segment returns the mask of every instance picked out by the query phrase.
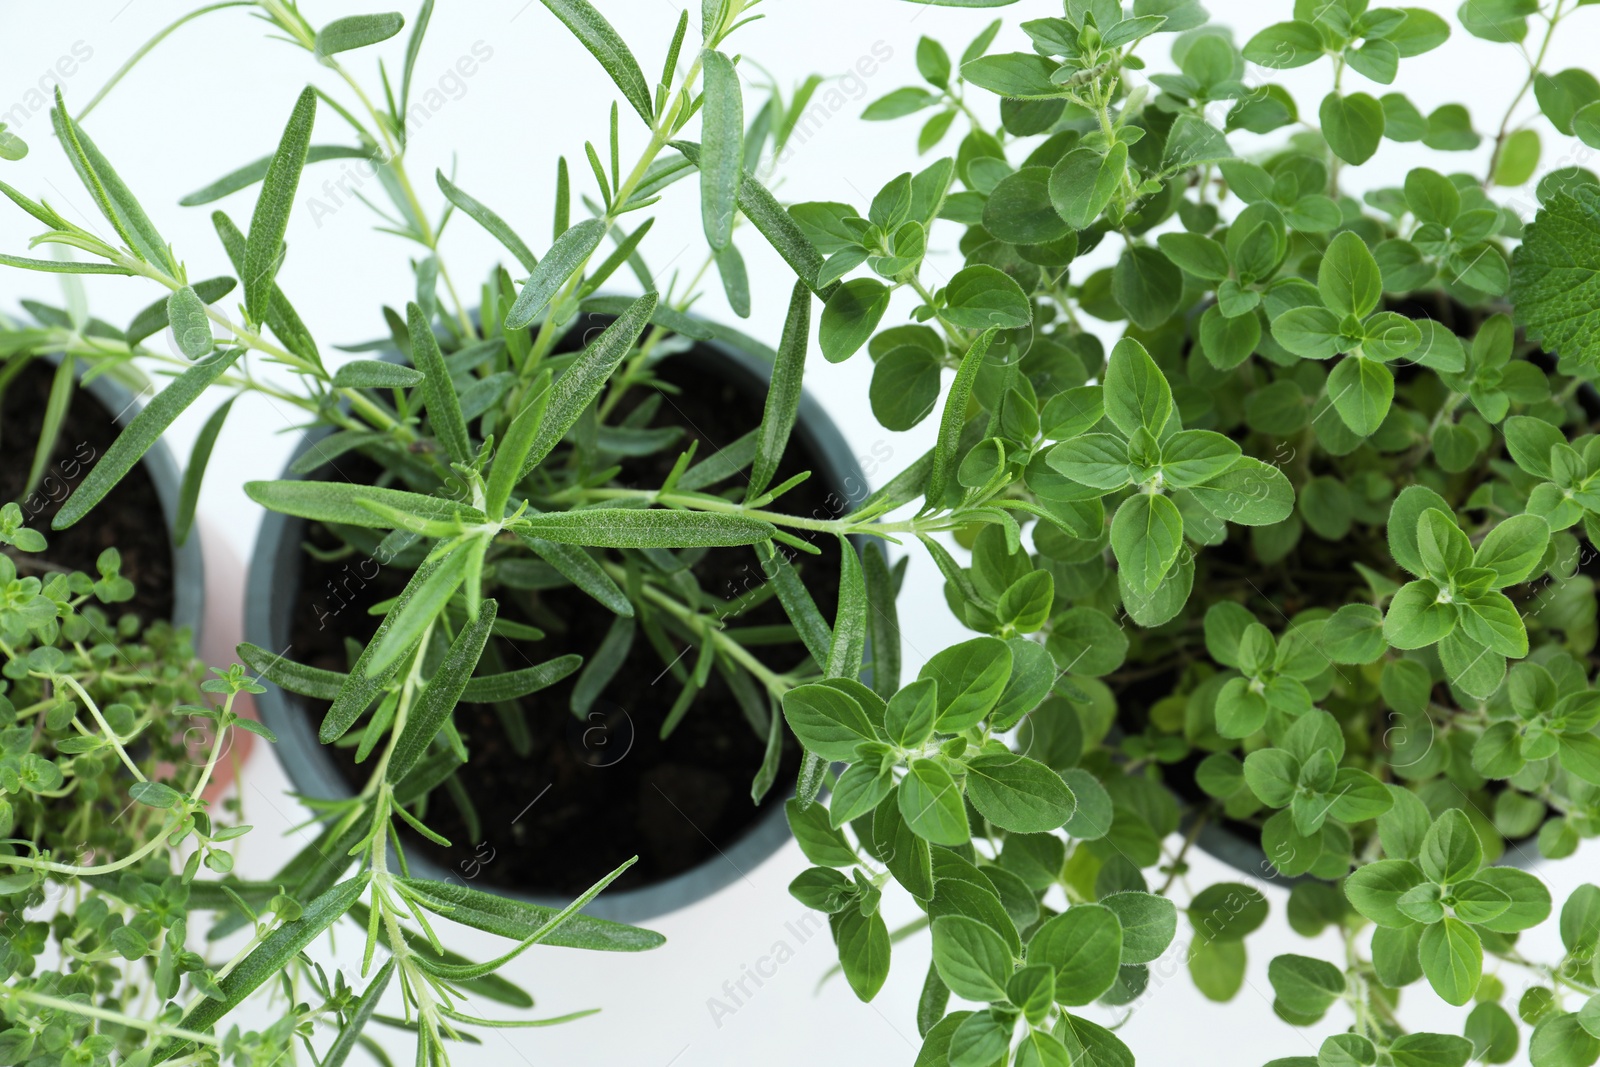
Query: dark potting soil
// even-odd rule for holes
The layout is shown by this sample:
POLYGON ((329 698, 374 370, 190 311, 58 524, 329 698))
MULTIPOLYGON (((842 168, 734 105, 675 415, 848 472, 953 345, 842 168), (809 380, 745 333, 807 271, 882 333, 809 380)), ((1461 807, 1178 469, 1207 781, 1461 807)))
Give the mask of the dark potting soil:
MULTIPOLYGON (((799 765, 799 747, 786 735, 778 779, 761 806, 752 805, 749 787, 765 753, 765 737, 755 732, 718 671, 665 742, 658 732, 681 686, 641 629, 622 668, 584 719, 575 718, 569 703, 578 674, 514 704, 532 739, 530 752, 518 754, 492 705, 460 705, 454 717, 472 758, 455 776, 477 817, 475 826, 447 786, 428 798, 424 821, 452 843, 444 848, 402 827, 408 855, 423 854, 462 879, 537 895, 573 897, 631 857, 640 859, 612 888, 638 888, 663 881, 718 855, 790 793, 799 765)), ((760 425, 766 387, 725 373, 725 361, 697 350, 672 357, 658 368, 658 377, 681 390, 665 397, 649 425, 682 428, 680 442, 652 456, 627 460, 617 481, 624 486, 658 487, 689 440, 698 440, 701 459, 760 425)), ((410 574, 403 567, 385 567, 367 584, 350 580, 349 559, 326 561, 304 557, 291 632, 296 659, 329 669, 348 670, 347 637, 366 642, 379 622, 366 608, 398 594, 410 574), (318 619, 335 602, 329 589, 348 602, 334 622, 318 619)), ((493 638, 489 653, 510 670, 571 653, 591 657, 612 626, 613 614, 572 588, 534 592, 499 589, 500 615, 537 624, 547 635, 537 643, 493 638)), ((703 590, 728 600, 758 586, 764 579, 753 549, 746 547, 681 554, 703 590)), ((807 469, 816 473, 773 505, 794 514, 836 517, 842 505, 821 477, 822 465, 797 428, 775 483, 807 469)), ((834 614, 840 562, 837 540, 817 538, 821 555, 793 559, 825 618, 834 614)), ((774 670, 789 670, 806 655, 799 643, 756 648, 755 653, 774 670)), ((372 764, 356 765, 353 747, 332 748, 339 773, 357 790, 366 783, 372 764)), ((373 478, 378 467, 349 453, 316 477, 373 478)), ((781 625, 787 620, 775 598, 742 615, 729 626, 781 625)), ((329 532, 313 523, 305 539, 326 550, 339 544, 329 532)), ((327 704, 302 700, 306 714, 319 724, 327 704)), ((676 666, 691 671, 697 653, 690 649, 676 666)))
POLYGON ((0 503, 18 502, 28 526, 44 534, 49 545, 45 553, 21 553, 3 545, 23 575, 44 576, 39 564, 44 560, 53 568, 83 571, 97 578, 96 562, 103 549, 117 547, 122 557, 121 573, 135 584, 136 596, 128 602, 104 606, 109 618, 132 612, 145 621, 170 618, 173 610, 173 549, 154 484, 143 464, 137 464, 84 519, 63 531, 52 530, 49 524, 64 502, 121 432, 114 415, 81 386, 75 389, 54 450, 40 484, 31 495, 24 496, 55 373, 55 365, 35 359, 5 385, 0 406, 0 503))

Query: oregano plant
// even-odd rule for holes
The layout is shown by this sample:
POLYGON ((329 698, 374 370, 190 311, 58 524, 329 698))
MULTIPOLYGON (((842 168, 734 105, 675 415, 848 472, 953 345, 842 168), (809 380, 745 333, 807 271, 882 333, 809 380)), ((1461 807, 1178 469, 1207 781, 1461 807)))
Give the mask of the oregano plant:
POLYGON ((1600 398, 1588 288, 1597 253, 1596 176, 1575 166, 1538 172, 1542 120, 1571 135, 1593 80, 1585 71, 1545 72, 1541 46, 1522 90, 1488 138, 1455 103, 1426 114, 1395 88, 1404 60, 1444 45, 1455 31, 1515 44, 1536 20, 1547 40, 1583 14, 1567 4, 1464 4, 1455 24, 1425 9, 1285 3, 1285 19, 1240 44, 1194 3, 1068 2, 1020 24, 1031 51, 994 52, 1001 24, 987 26, 960 56, 928 37, 916 49, 924 86, 894 90, 862 115, 875 122, 922 114, 918 154, 952 153, 891 180, 865 204, 824 200, 790 207, 833 281, 818 340, 828 360, 871 359, 873 413, 891 431, 939 418, 939 444, 879 497, 915 512, 860 531, 923 536, 956 617, 982 636, 933 655, 914 681, 830 679, 784 696, 785 717, 809 752, 843 769, 826 804, 791 801, 790 822, 813 867, 793 884, 794 896, 831 914, 844 978, 869 1000, 908 950, 924 968, 919 1065, 1134 1063, 1114 1020, 1137 1006, 1154 962, 1179 942, 1195 985, 1213 1001, 1236 996, 1269 901, 1248 883, 1191 886, 1186 854, 1198 843, 1259 877, 1289 881, 1288 923, 1305 936, 1341 930, 1345 955, 1281 954, 1267 968, 1278 1016, 1299 1026, 1346 1027, 1287 1065, 1508 1063, 1522 1048, 1540 1067, 1600 1061, 1599 987, 1582 925, 1593 886, 1559 908, 1530 862, 1565 858, 1596 831, 1595 598, 1586 488, 1600 398), (1462 1012, 1457 1032, 1411 1032, 1397 995, 1417 983, 1462 1012), (1303 108, 1270 71, 1320 63, 1332 88, 1303 108), (1538 963, 1517 940, 1561 911, 1566 956, 1538 963), (1423 142, 1441 161, 1384 177, 1384 141, 1423 142), (880 917, 890 882, 909 892, 926 917, 894 931, 880 917), (952 272, 922 262, 944 232, 965 260, 952 272), (1447 162, 1486 144, 1487 173, 1447 162), (899 289, 912 295, 909 323, 890 316, 899 289), (1501 196, 1537 179, 1535 203, 1501 196), (1172 69, 1155 62, 1152 41, 1170 42, 1172 69))

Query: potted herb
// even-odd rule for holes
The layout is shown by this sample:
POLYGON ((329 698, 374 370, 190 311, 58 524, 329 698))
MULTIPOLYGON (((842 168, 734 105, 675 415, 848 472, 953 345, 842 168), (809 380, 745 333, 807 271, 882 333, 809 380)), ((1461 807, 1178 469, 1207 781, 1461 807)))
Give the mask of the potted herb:
MULTIPOLYGON (((122 428, 136 416, 148 379, 126 362, 99 358, 98 345, 123 343, 122 331, 78 313, 30 300, 23 302, 35 324, 23 325, 0 318, 0 444, 14 460, 0 469, 0 496, 16 502, 25 523, 46 524, 115 444, 122 428), (82 356, 90 349, 97 352, 93 364, 82 356)), ((109 495, 97 526, 71 529, 57 536, 51 555, 51 567, 93 572, 102 550, 117 547, 122 567, 139 591, 129 610, 148 620, 165 620, 193 632, 202 614, 203 570, 198 544, 188 536, 194 512, 184 504, 179 470, 166 446, 158 443, 139 457, 128 458, 128 475, 109 495), (151 500, 157 501, 164 522, 150 522, 151 500)))
POLYGON ((214 808, 205 798, 238 728, 273 740, 270 730, 236 713, 240 695, 263 691, 240 666, 210 673, 194 656, 185 632, 124 610, 138 598, 114 548, 101 553, 93 575, 54 564, 44 534, 26 525, 21 506, 0 507, 0 635, 4 688, 0 695, 0 937, 0 1053, 15 1064, 82 1056, 92 1062, 281 1057, 328 1034, 326 1060, 341 1063, 357 1043, 377 1047, 362 1033, 397 970, 415 1021, 385 1020, 418 1033, 421 1058, 432 1063, 461 1024, 501 1025, 464 1011, 456 989, 520 1009, 533 1001, 493 971, 537 942, 624 952, 652 948, 662 940, 651 932, 574 914, 605 882, 562 910, 517 906, 463 887, 380 873, 376 883, 392 894, 369 913, 359 900, 374 878, 367 872, 298 899, 281 882, 249 883, 232 876, 234 843, 251 829, 236 822, 237 804, 214 808), (385 953, 364 990, 355 990, 342 973, 303 953, 322 931, 348 912, 369 927, 368 961, 380 943, 385 953), (435 934, 406 931, 394 911, 402 899, 409 917, 429 913, 519 941, 505 957, 480 966, 441 948, 435 934), (210 959, 193 948, 189 930, 211 912, 240 916, 255 934, 233 959, 210 959), (242 1030, 232 1013, 264 987, 288 992, 288 1001, 261 1030, 242 1030), (198 753, 185 742, 196 724, 207 725, 210 740, 198 753))
MULTIPOLYGON (((558 569, 579 558, 520 543, 497 546, 486 566, 486 588, 522 613, 487 651, 497 669, 527 680, 520 690, 473 681, 455 720, 476 751, 467 772, 446 781, 428 822, 451 844, 420 838, 412 864, 539 901, 567 892, 574 873, 639 854, 640 865, 588 910, 633 922, 682 907, 735 880, 789 838, 778 785, 792 787, 799 754, 770 713, 764 690, 811 658, 794 638, 761 562, 748 550, 710 549, 674 556, 623 549, 595 556, 617 579, 617 589, 580 589, 558 569), (692 615, 663 596, 692 576, 698 587, 692 615), (646 598, 640 607, 621 591, 642 579, 646 598), (508 670, 536 656, 549 657, 541 669, 508 670), (725 637, 702 655, 710 623, 725 637)), ((576 471, 617 471, 593 492, 627 498, 641 484, 708 493, 739 482, 762 413, 772 364, 702 332, 702 324, 685 318, 678 326, 701 336, 659 334, 644 348, 651 367, 588 443, 579 437, 563 462, 576 471), (674 469, 689 443, 707 458, 674 469)), ((350 669, 346 645, 380 624, 369 608, 398 596, 419 554, 391 556, 371 534, 270 513, 252 563, 247 659, 286 647, 305 665, 342 674, 350 669)), ((336 676, 284 670, 267 657, 255 660, 297 697, 270 690, 260 700, 300 791, 320 798, 346 798, 364 783, 368 735, 331 748, 318 740, 318 727, 337 693, 336 676)), ((836 516, 861 477, 839 434, 807 397, 777 481, 812 472, 784 501, 801 515, 836 516)), ((308 435, 287 476, 373 480, 404 451, 367 448, 363 456, 339 451, 340 435, 308 435)), ((800 565, 821 609, 830 612, 841 559, 831 538, 800 565)), ((599 334, 610 320, 590 314, 577 319, 568 337, 599 334)))
MULTIPOLYGON (((1310 1027, 1344 1001, 1356 1022, 1289 1064, 1507 1062, 1522 1044, 1540 1067, 1600 1060, 1592 885, 1557 903, 1527 863, 1561 860, 1600 828, 1600 698, 1591 682, 1596 637, 1590 476, 1600 342, 1590 298, 1600 257, 1600 190, 1592 173, 1565 166, 1541 176, 1530 221, 1493 195, 1531 182, 1540 152, 1527 95, 1558 131, 1593 140, 1600 93, 1584 71, 1534 71, 1493 137, 1487 171, 1418 167, 1356 198, 1347 182, 1389 139, 1463 152, 1484 140, 1458 104, 1424 115, 1391 85, 1402 60, 1445 44, 1453 27, 1428 11, 1351 3, 1299 4, 1241 48, 1194 3, 1079 3, 1024 24, 1032 51, 990 55, 996 22, 956 58, 929 38, 916 51, 925 86, 897 90, 868 108, 868 120, 923 114, 918 149, 931 152, 965 118, 953 155, 892 180, 867 203, 798 203, 789 214, 826 259, 819 341, 829 360, 873 359, 872 406, 890 430, 938 419, 937 446, 871 500, 853 531, 924 539, 955 615, 981 636, 937 653, 911 683, 841 677, 793 689, 782 703, 807 753, 842 767, 827 804, 791 801, 791 824, 813 866, 790 887, 798 900, 829 913, 845 977, 863 1000, 882 988, 897 939, 931 926, 931 963, 918 1013, 922 1064, 1133 1062, 1133 1051, 1081 1007, 1131 1005, 1176 937, 1200 991, 1227 1001, 1245 980, 1245 937, 1265 921, 1269 902, 1252 884, 1187 885, 1186 851, 1197 842, 1264 878, 1293 878, 1288 920, 1303 935, 1342 931, 1344 953, 1281 954, 1267 968, 1281 1018, 1310 1027), (1457 1033, 1410 1032, 1396 1004, 1401 988, 1423 984, 1463 1013, 1457 1033), (1318 62, 1333 76, 1329 93, 1304 110, 1270 73, 1318 62), (935 219, 950 225, 966 264, 948 277, 922 268, 935 219), (926 916, 891 935, 879 906, 892 881, 911 894, 926 916), (1564 952, 1536 963, 1518 935, 1558 920, 1564 952), (1176 70, 1146 73, 1147 38, 1167 34, 1176 70), (920 297, 908 324, 884 321, 891 293, 904 287, 920 297), (978 90, 1001 96, 998 127, 977 118, 978 90), (1127 324, 1109 353, 1085 319, 1127 324), (1525 975, 1534 988, 1513 1005, 1505 991, 1525 975), (1079 265, 1103 244, 1102 270, 1079 265)), ((1536 12, 1546 41, 1581 10, 1465 4, 1462 27, 1486 39, 1522 41, 1536 12)))

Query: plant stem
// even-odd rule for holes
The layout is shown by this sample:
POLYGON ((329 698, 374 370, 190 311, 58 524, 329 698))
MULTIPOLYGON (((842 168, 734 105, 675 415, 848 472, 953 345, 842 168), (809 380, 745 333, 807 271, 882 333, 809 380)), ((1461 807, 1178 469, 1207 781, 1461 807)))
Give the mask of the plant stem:
POLYGON ((42 1008, 66 1012, 145 1031, 155 1037, 174 1037, 209 1046, 219 1045, 218 1039, 209 1035, 70 1000, 15 987, 0 989, 0 1000, 8 999, 30 1003, 42 1008))
POLYGON ((1517 108, 1534 84, 1552 41, 1555 29, 1563 15, 1562 8, 1566 0, 1556 0, 1555 6, 1547 20, 1547 29, 1540 49, 1530 64, 1528 76, 1510 103, 1500 123, 1495 139, 1486 173, 1482 183, 1485 189, 1492 184, 1509 131, 1510 122, 1517 108))

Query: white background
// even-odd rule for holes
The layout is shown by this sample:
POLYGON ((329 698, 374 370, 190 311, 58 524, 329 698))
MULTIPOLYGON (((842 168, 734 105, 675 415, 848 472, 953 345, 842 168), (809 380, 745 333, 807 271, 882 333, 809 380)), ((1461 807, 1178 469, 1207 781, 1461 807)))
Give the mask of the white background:
MULTIPOLYGON (((604 1014, 555 1029, 492 1032, 463 1058, 493 1064, 787 1065, 821 1061, 910 1063, 917 1045, 913 1011, 927 963, 926 934, 896 946, 892 978, 872 1005, 859 1004, 840 980, 816 988, 835 957, 825 932, 803 942, 785 926, 806 916, 784 887, 807 864, 792 845, 715 897, 651 924, 669 937, 664 949, 634 958, 537 948, 507 971, 537 997, 541 1016, 598 1006, 604 1014), (715 1020, 708 1003, 782 944, 794 955, 730 1014, 715 1020)), ((440 86, 447 102, 413 138, 406 163, 428 208, 443 206, 431 177, 437 166, 503 215, 541 253, 548 240, 557 154, 568 156, 579 188, 590 188, 581 153, 585 138, 603 145, 613 88, 596 63, 539 2, 441 0, 417 68, 415 94, 440 86), (440 83, 476 43, 494 50, 469 79, 440 83)), ((223 11, 181 29, 123 83, 85 124, 197 279, 229 271, 205 209, 177 208, 178 197, 273 149, 294 98, 307 79, 335 86, 304 52, 265 38, 264 26, 241 11, 223 11)), ((847 102, 792 156, 775 184, 784 200, 841 199, 862 207, 882 182, 918 164, 914 148, 918 119, 876 125, 854 121, 866 101, 918 80, 913 55, 919 34, 938 36, 956 55, 992 14, 928 8, 892 0, 767 0, 764 20, 739 33, 748 100, 756 62, 787 90, 812 71, 834 77, 847 102), (843 80, 861 59, 888 56, 869 79, 843 80)), ((1273 916, 1251 943, 1248 985, 1229 1006, 1210 1005, 1194 991, 1180 961, 1187 925, 1121 1034, 1143 1063, 1258 1064, 1276 1056, 1314 1055, 1316 1043, 1348 1022, 1339 1008, 1314 1031, 1294 1029, 1273 1016, 1265 964, 1280 951, 1340 956, 1336 943, 1309 946, 1286 928, 1282 891, 1268 887, 1273 916)), ((291 253, 279 279, 327 352, 384 333, 379 307, 411 299, 413 246, 372 230, 373 216, 359 203, 315 215, 307 202, 342 166, 337 161, 308 170, 288 236, 291 253)), ((93 51, 64 85, 76 111, 140 43, 189 6, 154 0, 89 0, 44 4, 0 4, 0 113, 22 103, 61 56, 93 51)), ((201 505, 212 541, 207 550, 248 558, 260 516, 239 486, 278 474, 296 438, 290 414, 249 396, 237 404, 213 459, 201 505)), ((1402 64, 1404 90, 1424 112, 1449 101, 1468 104, 1479 132, 1494 129, 1527 72, 1517 50, 1472 39, 1458 27, 1444 49, 1402 64)), ((929 447, 932 420, 906 435, 881 430, 867 408, 868 360, 830 366, 814 354, 807 381, 859 455, 893 450, 875 484, 929 447)), ((258 827, 243 847, 242 874, 265 876, 299 843, 279 836, 303 817, 276 762, 260 746, 246 769, 246 818, 258 827)), ((11 125, 34 149, 0 176, 94 229, 104 228, 52 139, 42 110, 11 125)), ((933 651, 968 635, 949 618, 931 562, 915 557, 902 607, 908 675, 933 651)), ((659 276, 698 269, 704 248, 693 181, 672 190, 644 251, 659 276)), ((600 7, 629 41, 653 83, 682 0, 601 0, 600 7)), ((774 344, 793 276, 757 235, 742 230, 740 244, 750 264, 755 311, 744 329, 774 344)), ((441 251, 458 284, 473 289, 504 252, 466 219, 455 220, 441 251)), ((160 294, 133 279, 88 279, 93 313, 119 324, 160 294)), ((1211 0, 1215 19, 1237 29, 1239 41, 1291 12, 1289 2, 1211 0)), ((1397 183, 1426 153, 1386 141, 1376 158, 1348 179, 1351 189, 1397 183)), ((1579 12, 1545 68, 1591 65, 1600 14, 1579 12)), ((1416 1027, 1457 1031, 1466 1012, 1444 1009, 1420 985, 1407 992, 1404 1014, 1416 1027)), ((0 309, 12 314, 22 296, 61 302, 54 279, 9 271, 0 276, 0 309)), ((1027 48, 1016 22, 1060 12, 1058 3, 1034 0, 1009 8, 997 51, 1027 48)), ((1326 63, 1281 75, 1309 115, 1329 84, 1326 63)), ((236 617, 241 569, 212 564, 212 610, 236 617)), ((0 203, 0 250, 24 254, 33 220, 0 203)), ((1594 868, 1594 848, 1546 873, 1559 901, 1594 868)), ((1587 150, 1542 123, 1546 168, 1586 160, 1587 150)), ((216 397, 198 403, 168 435, 181 458, 216 397)), ((312 24, 387 5, 305 2, 312 24)), ((955 228, 934 234, 933 280, 954 261, 955 228)), ((1187 887, 1231 877, 1219 864, 1199 856, 1187 887)), ((1488 146, 1432 164, 1482 173, 1488 146)), ((623 107, 624 161, 643 143, 635 116, 623 107)), ((368 87, 377 87, 375 59, 355 52, 347 63, 368 87)), ((494 939, 465 930, 457 946, 469 954, 490 955, 494 939)), ((346 140, 337 120, 323 108, 314 142, 346 140)), ((246 192, 218 204, 243 226, 254 201, 246 192)), ((733 321, 714 281, 699 311, 733 321)), ((1533 958, 1555 945, 1553 922, 1527 937, 1533 958)), ((891 928, 916 914, 906 898, 886 901, 891 928)), ((1501 972, 1514 997, 1526 980, 1509 967, 1501 972)), ((381 47, 396 71, 403 39, 381 47)), ((1165 63, 1165 37, 1141 52, 1165 63)), ((976 106, 992 116, 994 100, 975 92, 976 106)), ((355 941, 348 931, 339 944, 346 960, 355 941)), ((1384 92, 1352 74, 1349 86, 1384 92)), ((1424 1, 1453 20, 1453 5, 1424 1)))

